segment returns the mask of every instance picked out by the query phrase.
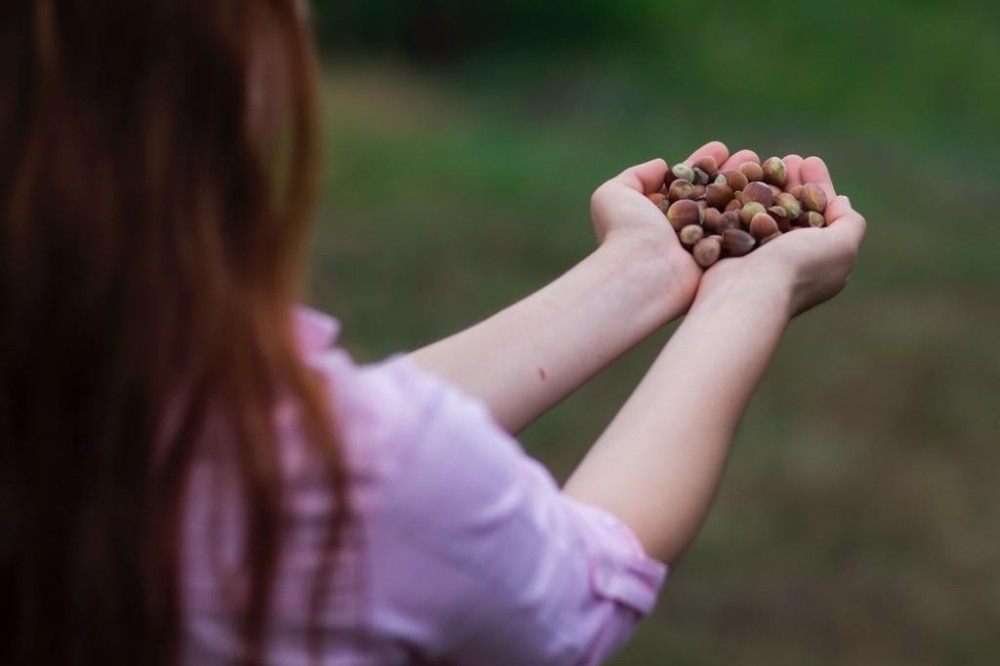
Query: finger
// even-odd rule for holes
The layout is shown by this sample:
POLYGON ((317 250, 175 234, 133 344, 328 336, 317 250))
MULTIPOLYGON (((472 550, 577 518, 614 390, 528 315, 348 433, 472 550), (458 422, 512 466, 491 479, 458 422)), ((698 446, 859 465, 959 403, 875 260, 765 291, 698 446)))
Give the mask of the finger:
POLYGON ((828 206, 826 213, 829 220, 828 233, 841 238, 846 243, 855 248, 859 246, 866 232, 867 224, 865 218, 852 208, 850 201, 846 196, 836 196, 828 206))
POLYGON ((747 161, 760 163, 759 157, 756 152, 748 149, 744 149, 736 152, 723 163, 722 163, 719 170, 735 170, 742 164, 747 161))
POLYGON ((714 158, 717 164, 722 164, 728 159, 729 155, 728 147, 724 143, 717 141, 712 141, 695 150, 684 163, 692 166, 696 161, 704 157, 710 156, 714 158))
POLYGON ((814 156, 804 160, 800 169, 800 178, 803 183, 814 183, 820 186, 824 191, 828 199, 831 200, 837 197, 828 169, 823 160, 814 156))
POLYGON ((792 154, 785 157, 783 160, 786 166, 787 180, 786 188, 789 189, 794 186, 803 184, 800 173, 803 160, 800 155, 792 154))
POLYGON ((645 194, 656 192, 663 185, 667 170, 667 163, 661 157, 648 162, 631 167, 609 181, 605 184, 619 186, 645 194))

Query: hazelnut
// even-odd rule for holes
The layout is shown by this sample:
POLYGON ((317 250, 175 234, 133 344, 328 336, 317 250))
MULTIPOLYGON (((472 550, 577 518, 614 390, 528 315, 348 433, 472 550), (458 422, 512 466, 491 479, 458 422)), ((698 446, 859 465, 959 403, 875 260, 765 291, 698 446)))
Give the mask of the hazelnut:
POLYGON ((738 229, 731 229, 724 232, 722 241, 723 247, 728 255, 734 257, 738 257, 746 255, 752 250, 756 243, 754 237, 745 231, 738 229))
POLYGON ((806 210, 821 213, 825 212, 827 204, 827 198, 823 189, 818 185, 814 183, 807 183, 803 188, 801 198, 803 206, 806 210))
POLYGON ((774 219, 777 224, 779 230, 784 233, 791 230, 791 221, 786 209, 781 206, 775 205, 767 209, 768 214, 774 219))
POLYGON ((695 186, 688 180, 679 178, 672 183, 668 192, 668 197, 671 201, 675 201, 696 198, 695 191, 695 186))
POLYGON ((743 202, 738 198, 734 198, 725 206, 724 212, 729 212, 734 211, 738 212, 743 206, 743 202))
POLYGON ((756 240, 760 241, 773 235, 780 232, 777 223, 771 216, 766 213, 761 213, 755 215, 752 219, 749 228, 750 233, 756 240))
POLYGON ((780 188, 784 188, 787 182, 787 171, 786 166, 782 159, 775 157, 771 157, 762 164, 763 178, 766 183, 776 186, 780 188))
POLYGON ((673 203, 669 208, 667 212, 667 218, 675 230, 679 231, 689 225, 700 224, 702 215, 702 212, 698 205, 695 201, 688 199, 682 199, 673 203))
POLYGON ((757 202, 767 208, 774 204, 774 196, 770 188, 766 184, 758 182, 750 182, 743 191, 744 201, 748 203, 751 202, 757 202))
POLYGON ((788 188, 787 192, 797 199, 801 201, 801 196, 804 185, 798 184, 788 188))
POLYGON ((695 179, 695 173, 691 167, 683 163, 679 163, 672 168, 671 172, 675 179, 681 179, 693 183, 695 179))
POLYGON ((718 164, 716 159, 709 155, 701 158, 696 162, 694 166, 700 169, 707 174, 710 180, 715 179, 718 174, 718 164))
POLYGON ((711 206, 720 209, 724 209, 729 202, 733 200, 734 195, 734 191, 730 188, 728 184, 711 184, 706 187, 706 199, 711 206))
POLYGON ((742 223, 744 227, 749 227, 750 224, 754 216, 759 214, 766 213, 766 208, 761 203, 755 202, 748 202, 741 210, 739 214, 742 223))
POLYGON ((737 211, 730 211, 722 214, 722 217, 719 223, 719 229, 718 233, 722 233, 727 229, 741 229, 741 222, 740 213, 737 211))
POLYGON ((741 164, 738 169, 747 179, 750 182, 762 181, 764 177, 763 168, 757 163, 752 161, 748 161, 741 164))
POLYGON ((721 237, 713 235, 702 239, 695 244, 692 251, 695 261, 703 268, 708 268, 718 261, 721 256, 722 250, 722 246, 721 237))
POLYGON ((806 225, 810 227, 818 228, 826 226, 826 221, 824 215, 815 211, 808 211, 805 213, 806 217, 806 225))
POLYGON ((680 240, 682 244, 688 247, 692 247, 697 243, 704 238, 705 234, 703 229, 700 225, 692 224, 682 228, 678 234, 680 240))
POLYGON ((782 193, 775 197, 774 204, 784 209, 788 218, 793 220, 799 217, 801 213, 801 206, 798 200, 791 193, 782 193))
POLYGON ((656 192, 648 195, 647 194, 647 198, 655 205, 659 205, 667 197, 662 193, 656 192))
POLYGON ((720 222, 723 214, 719 210, 710 207, 704 210, 702 214, 702 225, 710 231, 716 231, 718 223, 720 222))
POLYGON ((727 184, 735 191, 742 190, 747 184, 749 182, 746 176, 739 170, 727 170, 720 173, 720 176, 725 176, 727 184))
POLYGON ((707 185, 711 180, 708 174, 703 170, 696 166, 692 169, 695 176, 693 182, 697 185, 707 185))

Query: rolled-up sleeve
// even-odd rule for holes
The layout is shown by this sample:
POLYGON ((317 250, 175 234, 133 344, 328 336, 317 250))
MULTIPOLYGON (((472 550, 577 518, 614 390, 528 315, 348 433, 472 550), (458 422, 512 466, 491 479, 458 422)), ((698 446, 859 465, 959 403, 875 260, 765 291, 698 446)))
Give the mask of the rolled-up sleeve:
POLYGON ((382 445, 390 448, 383 496, 370 528, 375 622, 407 644, 424 659, 477 664, 596 664, 608 657, 628 638, 638 621, 651 610, 667 572, 664 565, 647 557, 631 531, 610 514, 567 498, 544 467, 524 453, 516 441, 499 428, 481 403, 418 370, 408 359, 401 359, 373 371, 402 387, 398 397, 413 415, 406 432, 399 432, 382 445))

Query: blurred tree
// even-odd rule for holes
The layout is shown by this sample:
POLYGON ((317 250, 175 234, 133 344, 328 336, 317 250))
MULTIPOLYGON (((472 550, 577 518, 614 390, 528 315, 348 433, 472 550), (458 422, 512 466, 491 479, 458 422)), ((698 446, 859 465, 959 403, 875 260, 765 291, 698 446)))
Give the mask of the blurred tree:
POLYGON ((377 3, 366 0, 321 0, 314 3, 314 15, 320 40, 325 50, 348 50, 389 49, 419 60, 439 60, 499 46, 535 49, 588 45, 622 34, 642 14, 641 7, 650 3, 640 0, 623 0, 615 3, 599 0, 541 3, 530 0, 495 0, 489 3, 471 3, 460 0, 383 0, 377 3))

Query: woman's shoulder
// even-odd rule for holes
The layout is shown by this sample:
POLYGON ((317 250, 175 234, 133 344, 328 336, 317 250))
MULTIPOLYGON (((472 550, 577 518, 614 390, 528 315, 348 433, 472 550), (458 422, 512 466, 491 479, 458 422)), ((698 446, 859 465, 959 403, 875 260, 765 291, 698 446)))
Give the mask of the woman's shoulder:
POLYGON ((389 482, 407 470, 412 473, 426 466, 437 468, 436 480, 441 478, 440 458, 454 456, 455 448, 470 440, 490 440, 496 455, 506 458, 524 455, 518 444, 501 430, 482 401, 465 394, 444 380, 422 369, 406 354, 400 353, 375 363, 358 364, 336 341, 340 325, 331 317, 304 308, 297 313, 298 334, 306 361, 325 383, 338 440, 353 470, 375 481, 389 482))

